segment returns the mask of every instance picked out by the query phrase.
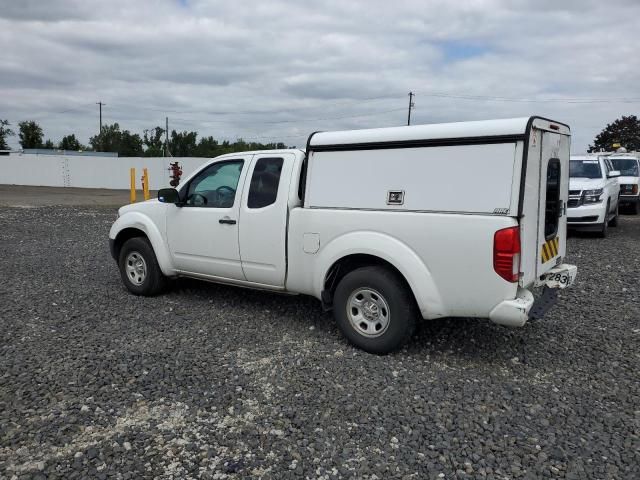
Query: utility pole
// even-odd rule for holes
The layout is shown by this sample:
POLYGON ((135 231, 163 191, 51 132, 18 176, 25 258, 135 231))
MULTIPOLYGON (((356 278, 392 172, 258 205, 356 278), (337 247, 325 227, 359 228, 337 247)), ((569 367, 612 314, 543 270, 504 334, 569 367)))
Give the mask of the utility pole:
POLYGON ((409 127, 411 120, 411 112, 413 107, 415 107, 413 100, 414 95, 413 92, 409 92, 409 98, 408 115, 407 124, 409 127))
POLYGON ((165 117, 166 122, 165 125, 165 144, 164 157, 168 157, 172 156, 169 151, 169 147, 168 128, 169 130, 168 121, 168 117, 169 116, 165 117))
POLYGON ((107 105, 100 101, 95 103, 99 105, 99 134, 100 144, 100 148, 102 148, 102 105, 107 105))

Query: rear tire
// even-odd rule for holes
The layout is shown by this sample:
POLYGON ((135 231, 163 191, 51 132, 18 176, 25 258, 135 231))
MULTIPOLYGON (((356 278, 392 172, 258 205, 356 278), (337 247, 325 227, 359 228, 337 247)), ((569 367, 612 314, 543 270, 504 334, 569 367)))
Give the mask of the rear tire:
POLYGON ((630 213, 633 215, 638 215, 638 214, 640 210, 640 200, 638 200, 631 205, 630 209, 630 213))
POLYGON ((406 282, 395 273, 384 267, 371 266, 359 268, 345 275, 337 286, 333 299, 334 317, 340 329, 350 343, 370 353, 385 354, 398 350, 408 342, 415 331, 417 314, 415 299, 406 282))
POLYGON ((142 237, 135 237, 126 241, 120 250, 118 263, 122 280, 126 288, 132 293, 136 295, 147 296, 154 296, 161 292, 166 286, 166 277, 163 275, 152 247, 148 240, 142 237))

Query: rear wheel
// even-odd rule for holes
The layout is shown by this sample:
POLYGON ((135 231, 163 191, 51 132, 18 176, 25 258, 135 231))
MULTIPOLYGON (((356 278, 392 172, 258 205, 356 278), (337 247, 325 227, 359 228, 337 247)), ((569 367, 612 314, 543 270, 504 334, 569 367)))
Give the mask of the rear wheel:
POLYGON ((353 344, 370 353, 385 354, 399 349, 409 341, 415 330, 417 314, 417 310, 412 293, 402 278, 385 267, 372 266, 357 269, 345 275, 336 288, 334 299, 334 316, 339 327, 347 339, 353 344))
POLYGON ((630 209, 630 213, 634 215, 637 215, 640 211, 640 200, 638 200, 631 205, 630 209))
POLYGON ((161 292, 166 287, 166 278, 162 273, 152 247, 146 238, 138 237, 129 239, 125 242, 120 251, 119 258, 119 267, 122 280, 126 288, 135 295, 152 296, 161 292))

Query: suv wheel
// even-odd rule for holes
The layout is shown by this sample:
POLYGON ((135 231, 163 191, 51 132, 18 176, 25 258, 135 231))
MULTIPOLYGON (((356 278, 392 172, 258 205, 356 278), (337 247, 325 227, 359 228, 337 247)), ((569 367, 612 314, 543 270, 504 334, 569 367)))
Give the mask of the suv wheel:
POLYGON ((126 288, 132 293, 136 295, 151 296, 158 294, 163 290, 166 284, 166 280, 159 266, 153 249, 149 242, 146 238, 138 237, 129 239, 125 242, 120 251, 118 263, 122 280, 126 288))
POLYGON ((640 211, 640 200, 638 200, 631 205, 630 209, 630 213, 637 216, 640 211))
POLYGON ((619 198, 617 203, 613 218, 609 221, 609 226, 613 227, 617 227, 618 226, 619 206, 619 198))
POLYGON ((334 316, 341 331, 351 343, 368 352, 378 354, 385 354, 399 349, 409 341, 415 330, 417 314, 417 310, 414 298, 407 284, 393 272, 383 267, 372 266, 357 269, 345 275, 336 288, 334 299, 334 316))
POLYGON ((610 208, 610 199, 607 203, 607 204, 605 212, 604 221, 601 226, 601 230, 598 232, 598 236, 602 238, 606 238, 608 231, 608 224, 609 226, 608 216, 610 208))

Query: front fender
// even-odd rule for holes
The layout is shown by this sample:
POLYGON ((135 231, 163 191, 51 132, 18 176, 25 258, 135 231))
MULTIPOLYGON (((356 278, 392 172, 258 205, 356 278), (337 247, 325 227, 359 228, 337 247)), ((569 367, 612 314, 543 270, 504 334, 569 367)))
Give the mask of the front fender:
POLYGON ((169 276, 175 275, 175 271, 167 244, 155 223, 146 215, 140 212, 126 212, 117 219, 112 226, 109 233, 109 238, 114 241, 120 232, 128 228, 133 228, 142 231, 150 241, 160 267, 164 275, 169 276))
POLYGON ((404 277, 408 283, 414 295, 423 318, 437 318, 447 316, 439 291, 429 270, 422 260, 409 246, 392 236, 378 232, 365 231, 348 233, 333 239, 320 250, 317 262, 317 275, 314 279, 313 287, 318 299, 323 289, 326 276, 329 270, 334 263, 344 257, 356 254, 365 254, 379 257, 394 266, 404 277))

